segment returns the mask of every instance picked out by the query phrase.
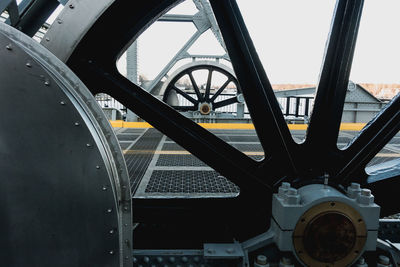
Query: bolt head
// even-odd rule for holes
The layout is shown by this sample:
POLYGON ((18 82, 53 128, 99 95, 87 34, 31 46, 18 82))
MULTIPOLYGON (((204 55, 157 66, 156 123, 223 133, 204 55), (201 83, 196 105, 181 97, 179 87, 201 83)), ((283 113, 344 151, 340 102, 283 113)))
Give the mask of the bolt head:
POLYGON ((371 196, 371 190, 367 189, 362 189, 361 191, 361 195, 366 196, 371 196))
POLYGON ((256 264, 257 263, 261 265, 263 265, 267 264, 267 257, 263 255, 258 255, 256 260, 256 264))
POLYGON ((297 195, 298 194, 297 189, 293 188, 289 188, 287 192, 288 195, 297 195))
POLYGON ((390 265, 390 260, 387 256, 383 255, 379 255, 378 259, 379 263, 383 264, 384 265, 390 265))

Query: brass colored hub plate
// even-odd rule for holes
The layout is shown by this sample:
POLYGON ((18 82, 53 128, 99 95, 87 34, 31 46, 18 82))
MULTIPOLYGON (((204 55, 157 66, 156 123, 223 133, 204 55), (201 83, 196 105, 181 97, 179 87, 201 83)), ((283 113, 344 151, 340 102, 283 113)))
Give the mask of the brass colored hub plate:
POLYGON ((199 109, 201 114, 203 115, 207 115, 211 113, 212 108, 211 107, 208 103, 203 103, 201 104, 199 109))
POLYGON ((293 241, 295 250, 297 255, 302 262, 308 266, 346 266, 352 263, 359 255, 363 250, 367 236, 367 231, 365 223, 361 215, 355 209, 348 205, 341 202, 332 201, 319 204, 311 208, 303 214, 296 225, 293 235, 293 241))

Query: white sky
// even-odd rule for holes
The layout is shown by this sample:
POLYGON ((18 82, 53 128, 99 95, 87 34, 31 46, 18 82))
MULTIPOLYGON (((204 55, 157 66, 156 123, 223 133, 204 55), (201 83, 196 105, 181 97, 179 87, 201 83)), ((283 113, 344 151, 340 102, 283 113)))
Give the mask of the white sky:
MULTIPOLYGON (((303 1, 291 0, 237 0, 247 26, 271 83, 316 83, 318 77, 335 3, 335 0, 307 0, 303 1)), ((399 34, 400 18, 398 14, 400 10, 400 0, 387 0, 379 1, 367 0, 364 7, 358 40, 350 79, 356 82, 393 83, 400 83, 400 38, 399 34)), ((149 78, 155 77, 196 30, 192 23, 184 23, 158 22, 145 31, 139 39, 139 73, 143 74, 149 78)), ((222 50, 211 33, 207 33, 189 51, 193 53, 222 54, 222 50)), ((169 13, 194 14, 196 10, 191 0, 187 0, 169 13)), ((124 58, 118 65, 122 73, 126 73, 124 58)))

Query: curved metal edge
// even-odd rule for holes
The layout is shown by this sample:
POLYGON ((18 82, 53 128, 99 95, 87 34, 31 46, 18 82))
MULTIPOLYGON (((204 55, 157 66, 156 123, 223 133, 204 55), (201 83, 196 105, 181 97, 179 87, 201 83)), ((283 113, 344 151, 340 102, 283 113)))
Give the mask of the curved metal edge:
POLYGON ((236 76, 233 70, 227 66, 221 63, 219 63, 215 61, 206 61, 202 60, 204 61, 194 61, 184 65, 179 68, 173 72, 163 84, 163 85, 160 91, 160 96, 163 96, 166 90, 169 83, 178 75, 183 71, 189 68, 202 65, 213 66, 219 68, 220 68, 226 71, 236 78, 236 76))
POLYGON ((104 162, 110 162, 109 166, 106 165, 116 197, 116 201, 119 208, 118 217, 119 217, 120 257, 121 266, 132 266, 131 256, 132 248, 132 198, 130 188, 129 177, 126 165, 118 142, 114 132, 106 117, 88 89, 72 71, 61 61, 35 41, 27 36, 4 23, 0 23, 0 31, 19 45, 27 48, 32 53, 31 56, 47 69, 62 86, 61 86, 67 95, 72 98, 71 100, 79 104, 82 118, 86 118, 86 122, 91 132, 102 155, 104 162))
POLYGON ((65 63, 69 58, 81 40, 89 30, 91 27, 103 13, 115 0, 99 0, 93 1, 69 0, 57 18, 51 26, 40 43, 65 63))

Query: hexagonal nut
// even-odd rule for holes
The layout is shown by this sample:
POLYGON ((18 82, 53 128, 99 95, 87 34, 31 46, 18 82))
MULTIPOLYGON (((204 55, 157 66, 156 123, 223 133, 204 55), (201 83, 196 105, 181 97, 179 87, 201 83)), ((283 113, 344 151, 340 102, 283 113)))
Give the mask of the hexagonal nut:
POLYGON ((283 181, 281 185, 278 189, 278 194, 276 195, 280 198, 284 198, 284 197, 286 193, 291 187, 290 183, 284 182, 283 181))
POLYGON ((289 189, 288 189, 284 197, 284 200, 285 204, 292 205, 296 205, 300 203, 300 196, 295 188, 291 188, 289 189))
POLYGON ((361 193, 361 189, 360 184, 356 183, 351 183, 351 185, 347 187, 347 195, 349 198, 356 199, 361 193))
POLYGON ((361 194, 357 196, 357 202, 362 205, 370 205, 374 203, 374 196, 372 195, 366 196, 368 195, 365 195, 361 194))

